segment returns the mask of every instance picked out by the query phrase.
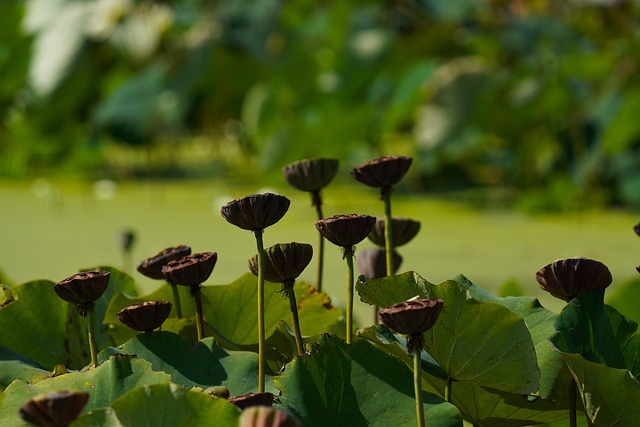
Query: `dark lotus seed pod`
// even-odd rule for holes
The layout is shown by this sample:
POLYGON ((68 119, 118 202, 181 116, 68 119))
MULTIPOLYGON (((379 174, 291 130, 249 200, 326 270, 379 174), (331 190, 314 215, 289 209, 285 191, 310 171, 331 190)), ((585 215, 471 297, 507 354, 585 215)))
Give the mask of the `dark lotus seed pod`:
POLYGON ((103 294, 108 286, 110 274, 108 271, 89 271, 76 274, 65 279, 59 282, 52 288, 56 295, 65 301, 77 305, 84 305, 91 304, 98 300, 103 294))
POLYGON ((165 276, 162 271, 162 268, 167 264, 172 261, 191 254, 191 247, 184 245, 174 247, 170 247, 143 261, 137 266, 137 271, 146 276, 152 279, 159 280, 165 280, 165 276))
MULTIPOLYGON (((358 252, 356 258, 359 271, 367 279, 387 277, 385 250, 378 248, 370 248, 358 252)), ((395 251, 393 251, 393 267, 394 265, 393 275, 397 272, 402 262, 402 256, 395 251)))
POLYGON ((273 403, 275 397, 272 393, 266 392, 261 393, 249 393, 238 396, 233 396, 228 398, 228 401, 232 403, 241 409, 243 409, 254 406, 266 406, 271 407, 273 403))
POLYGON ((239 426, 242 427, 300 427, 301 424, 298 421, 294 416, 286 412, 269 407, 261 406, 254 406, 243 411, 240 417, 239 426))
MULTIPOLYGON (((391 228, 393 247, 398 247, 404 245, 410 241, 416 236, 420 229, 420 222, 418 221, 406 218, 393 218, 392 221, 392 230, 391 228)), ((367 238, 380 247, 385 247, 385 237, 384 233, 385 221, 385 217, 379 217, 367 238)))
POLYGON ((543 267, 536 274, 536 279, 540 285, 541 289, 545 290, 555 297, 568 302, 574 298, 586 292, 597 289, 603 289, 609 286, 612 282, 612 276, 608 268, 601 262, 589 259, 579 257, 558 260, 543 267))
POLYGON ((127 326, 137 331, 147 332, 158 328, 166 320, 170 313, 172 304, 166 301, 149 301, 125 307, 116 314, 119 320, 127 326))
POLYGON ((356 167, 352 169, 351 176, 360 182, 372 187, 386 188, 390 188, 401 180, 407 172, 412 163, 412 158, 404 156, 383 156, 356 167))
POLYGON ((183 257, 172 261, 165 265, 162 270, 167 280, 174 284, 186 286, 196 286, 205 282, 211 274, 215 266, 217 259, 217 253, 213 252, 204 252, 183 257))
POLYGON ((317 221, 315 225, 317 229, 322 235, 325 238, 336 245, 344 247, 351 247, 365 239, 370 232, 376 221, 374 217, 367 215, 347 214, 345 215, 337 215, 317 221))
POLYGON ((438 299, 418 299, 416 300, 410 300, 395 304, 382 310, 378 314, 379 320, 387 327, 399 333, 409 335, 420 334, 427 331, 433 327, 443 307, 443 301, 438 299))
POLYGON ((310 192, 315 192, 319 191, 330 183, 337 173, 339 168, 339 160, 330 158, 313 158, 301 160, 287 165, 283 168, 283 173, 288 183, 292 186, 300 190, 310 192))
POLYGON ((63 427, 67 426, 76 420, 87 403, 89 398, 89 394, 85 392, 74 392, 65 390, 46 393, 36 396, 28 401, 20 408, 19 413, 20 417, 27 422, 36 426, 45 427, 63 427))
MULTIPOLYGON (((291 242, 293 243, 277 244, 264 250, 264 279, 270 282, 275 283, 293 282, 304 270, 311 261, 313 254, 313 248, 310 244, 291 242)), ((258 261, 257 254, 249 260, 249 266, 250 270, 254 275, 258 276, 258 261)))
POLYGON ((279 221, 286 213, 290 205, 290 200, 283 196, 270 193, 263 193, 261 194, 256 194, 233 200, 221 208, 221 215, 230 223, 242 229, 254 231, 263 230, 279 221))
POLYGON ((635 225, 633 229, 635 233, 639 236, 640 236, 640 223, 639 223, 635 225))
POLYGON ((125 229, 120 231, 118 235, 118 239, 120 244, 121 249, 126 252, 131 251, 135 242, 135 236, 136 238, 135 232, 131 229, 125 229))

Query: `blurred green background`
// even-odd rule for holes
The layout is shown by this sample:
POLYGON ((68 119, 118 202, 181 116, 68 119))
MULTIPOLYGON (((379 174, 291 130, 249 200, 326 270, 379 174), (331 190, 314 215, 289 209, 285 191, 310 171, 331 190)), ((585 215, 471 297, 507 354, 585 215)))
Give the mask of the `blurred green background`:
MULTIPOLYGON (((223 222, 218 212, 221 203, 269 187, 295 201, 283 225, 266 235, 266 244, 298 239, 316 243, 309 199, 284 185, 282 165, 304 157, 329 156, 341 159, 340 175, 327 191, 327 214, 354 212, 383 215, 377 194, 348 178, 350 168, 383 154, 410 155, 415 164, 396 191, 399 203, 393 214, 423 220, 421 235, 406 248, 404 269, 414 269, 434 283, 464 272, 480 285, 496 291, 509 278, 516 278, 528 293, 540 296, 532 277, 537 269, 556 258, 584 255, 606 262, 620 281, 635 274, 640 245, 632 231, 640 201, 640 121, 634 112, 640 107, 640 34, 638 24, 640 4, 622 0, 402 0, 388 1, 230 0, 220 1, 54 0, 0 1, 0 235, 0 268, 15 282, 43 277, 59 280, 88 265, 121 263, 114 236, 128 226, 138 232, 135 263, 172 244, 192 244, 197 251, 220 250, 219 282, 229 281, 246 271, 246 259, 253 255, 251 237, 223 222)), ((343 266, 335 262, 327 276, 342 296, 343 266)))

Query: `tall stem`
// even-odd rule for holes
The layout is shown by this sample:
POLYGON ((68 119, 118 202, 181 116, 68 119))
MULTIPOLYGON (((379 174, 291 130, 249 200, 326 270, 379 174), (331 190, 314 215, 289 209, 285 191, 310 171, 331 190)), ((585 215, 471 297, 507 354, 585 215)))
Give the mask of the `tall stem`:
MULTIPOLYGON (((324 239, 321 233, 318 232, 318 263, 316 281, 316 289, 320 292, 322 291, 323 271, 324 249, 324 239)), ((321 196, 320 191, 312 192, 312 203, 316 210, 318 220, 323 219, 322 204, 322 200, 321 196)))
POLYGON ((414 390, 416 405, 417 427, 424 427, 425 424, 421 382, 421 354, 422 348, 420 347, 418 348, 414 348, 414 363, 413 367, 414 379, 414 390))
POLYGON ((354 286, 354 266, 353 268, 354 246, 344 248, 344 256, 347 262, 347 297, 346 320, 346 344, 352 344, 352 336, 353 324, 352 320, 353 308, 354 286))
POLYGON ((202 310, 202 306, 200 285, 196 285, 191 287, 191 294, 194 299, 196 308, 196 322, 198 342, 204 338, 204 330, 202 310))
POLYGON ((97 351, 97 346, 95 340, 95 309, 94 308, 87 310, 86 322, 87 326, 89 346, 90 350, 91 358, 91 362, 94 367, 98 366, 97 351))
POLYGON ((447 382, 445 388, 445 401, 451 403, 451 395, 452 383, 452 379, 448 374, 447 378, 447 382))
POLYGON ((299 319, 296 298, 293 283, 289 285, 284 285, 287 293, 287 297, 289 301, 293 327, 298 352, 299 356, 304 354, 304 350, 300 327, 299 323, 299 319))
POLYGON ((577 410, 576 406, 577 406, 576 402, 577 386, 576 382, 574 378, 572 378, 569 387, 569 407, 570 423, 570 427, 577 427, 577 410))
POLYGON ((393 265, 393 250, 394 246, 393 243, 392 226, 391 203, 391 189, 381 189, 381 196, 384 203, 385 219, 384 231, 385 241, 385 252, 387 276, 393 275, 394 266, 393 265))
POLYGON ((264 308, 264 256, 263 235, 263 230, 256 230, 254 233, 256 240, 257 248, 258 270, 258 353, 259 357, 258 362, 258 392, 261 393, 265 392, 265 331, 264 308))
POLYGON ((176 309, 176 314, 178 318, 182 318, 180 299, 178 289, 176 284, 170 282, 166 282, 172 287, 173 301, 174 306, 176 309))

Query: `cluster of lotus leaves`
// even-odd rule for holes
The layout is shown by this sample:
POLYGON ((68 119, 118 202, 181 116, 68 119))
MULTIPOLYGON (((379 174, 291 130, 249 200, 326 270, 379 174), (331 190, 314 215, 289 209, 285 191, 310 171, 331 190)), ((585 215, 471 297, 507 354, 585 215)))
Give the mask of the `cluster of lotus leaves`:
MULTIPOLYGON (((200 390, 225 385, 233 396, 257 391, 257 279, 248 272, 229 285, 202 285, 203 312, 207 323, 204 339, 197 343, 194 308, 186 287, 179 287, 183 318, 176 317, 174 309, 159 331, 139 334, 120 323, 115 314, 124 307, 148 300, 173 300, 168 284, 147 295, 141 295, 133 278, 111 267, 102 267, 112 273, 108 289, 96 304, 97 338, 100 365, 91 368, 85 323, 72 305, 60 300, 51 290, 54 282, 34 281, 14 286, 2 285, 0 309, 0 425, 26 425, 18 416, 18 408, 33 396, 49 391, 64 389, 89 392, 90 400, 73 426, 187 425, 208 425, 213 418, 219 426, 237 426, 241 410, 224 399, 214 398, 200 390)), ((358 283, 356 287, 362 301, 383 307, 415 297, 444 299, 445 305, 434 327, 424 334, 425 350, 422 354, 422 380, 425 418, 429 426, 463 426, 463 419, 479 426, 523 426, 568 418, 567 390, 572 377, 576 379, 584 413, 597 425, 632 425, 640 422, 640 341, 636 323, 604 303, 604 291, 589 292, 569 303, 559 315, 546 310, 534 297, 497 297, 461 276, 434 286, 412 271, 400 275, 358 283), (443 400, 448 376, 452 381, 451 404, 443 400)), ((407 352, 405 339, 383 326, 360 328, 352 345, 345 345, 343 311, 331 305, 329 297, 304 283, 296 283, 295 290, 307 354, 298 357, 291 327, 289 304, 277 291, 281 287, 268 285, 265 294, 268 377, 266 389, 277 396, 273 406, 294 415, 305 426, 344 425, 415 426, 415 402, 413 394, 412 358, 407 352)), ((626 300, 623 289, 615 297, 626 300)))

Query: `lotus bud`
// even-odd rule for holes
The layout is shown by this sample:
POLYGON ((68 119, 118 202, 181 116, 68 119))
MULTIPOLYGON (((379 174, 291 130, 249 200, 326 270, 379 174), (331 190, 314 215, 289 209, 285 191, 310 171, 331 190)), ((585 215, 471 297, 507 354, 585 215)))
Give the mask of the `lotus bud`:
MULTIPOLYGON (((416 236, 420 229, 420 223, 421 222, 406 218, 393 218, 391 231, 393 244, 394 248, 404 245, 410 241, 416 236)), ((384 233, 385 221, 385 217, 379 217, 367 238, 380 247, 385 247, 385 237, 384 233)))
POLYGON ((612 276, 608 268, 602 262, 584 258, 570 258, 555 261, 541 268, 536 274, 536 279, 540 285, 541 289, 545 290, 555 297, 568 302, 585 292, 597 289, 603 289, 609 286, 612 282, 612 276))
POLYGON ((221 208, 221 213, 225 220, 234 225, 242 229, 254 231, 261 231, 279 221, 287 212, 290 205, 290 200, 283 196, 270 193, 265 193, 261 194, 256 194, 233 200, 221 208))
POLYGON ((213 252, 206 252, 189 255, 170 262, 162 268, 162 270, 167 280, 178 285, 193 287, 204 283, 210 276, 215 266, 217 259, 217 253, 213 252))
POLYGON ((129 306, 121 310, 117 314, 118 319, 127 326, 137 331, 149 332, 160 327, 170 314, 172 303, 165 301, 149 301, 129 306))
POLYGON ((20 408, 19 413, 20 417, 27 422, 36 426, 45 427, 63 427, 67 426, 76 420, 87 403, 89 398, 89 394, 85 392, 57 391, 39 395, 29 400, 20 408))
POLYGON ((172 261, 191 254, 191 247, 184 245, 174 247, 170 247, 143 261, 137 266, 137 271, 150 278, 156 280, 166 280, 165 276, 162 271, 162 268, 167 264, 172 261))
POLYGON ((315 225, 318 231, 328 240, 338 246, 347 247, 352 247, 366 238, 377 220, 373 217, 368 215, 347 214, 345 215, 337 215, 317 221, 315 225))

